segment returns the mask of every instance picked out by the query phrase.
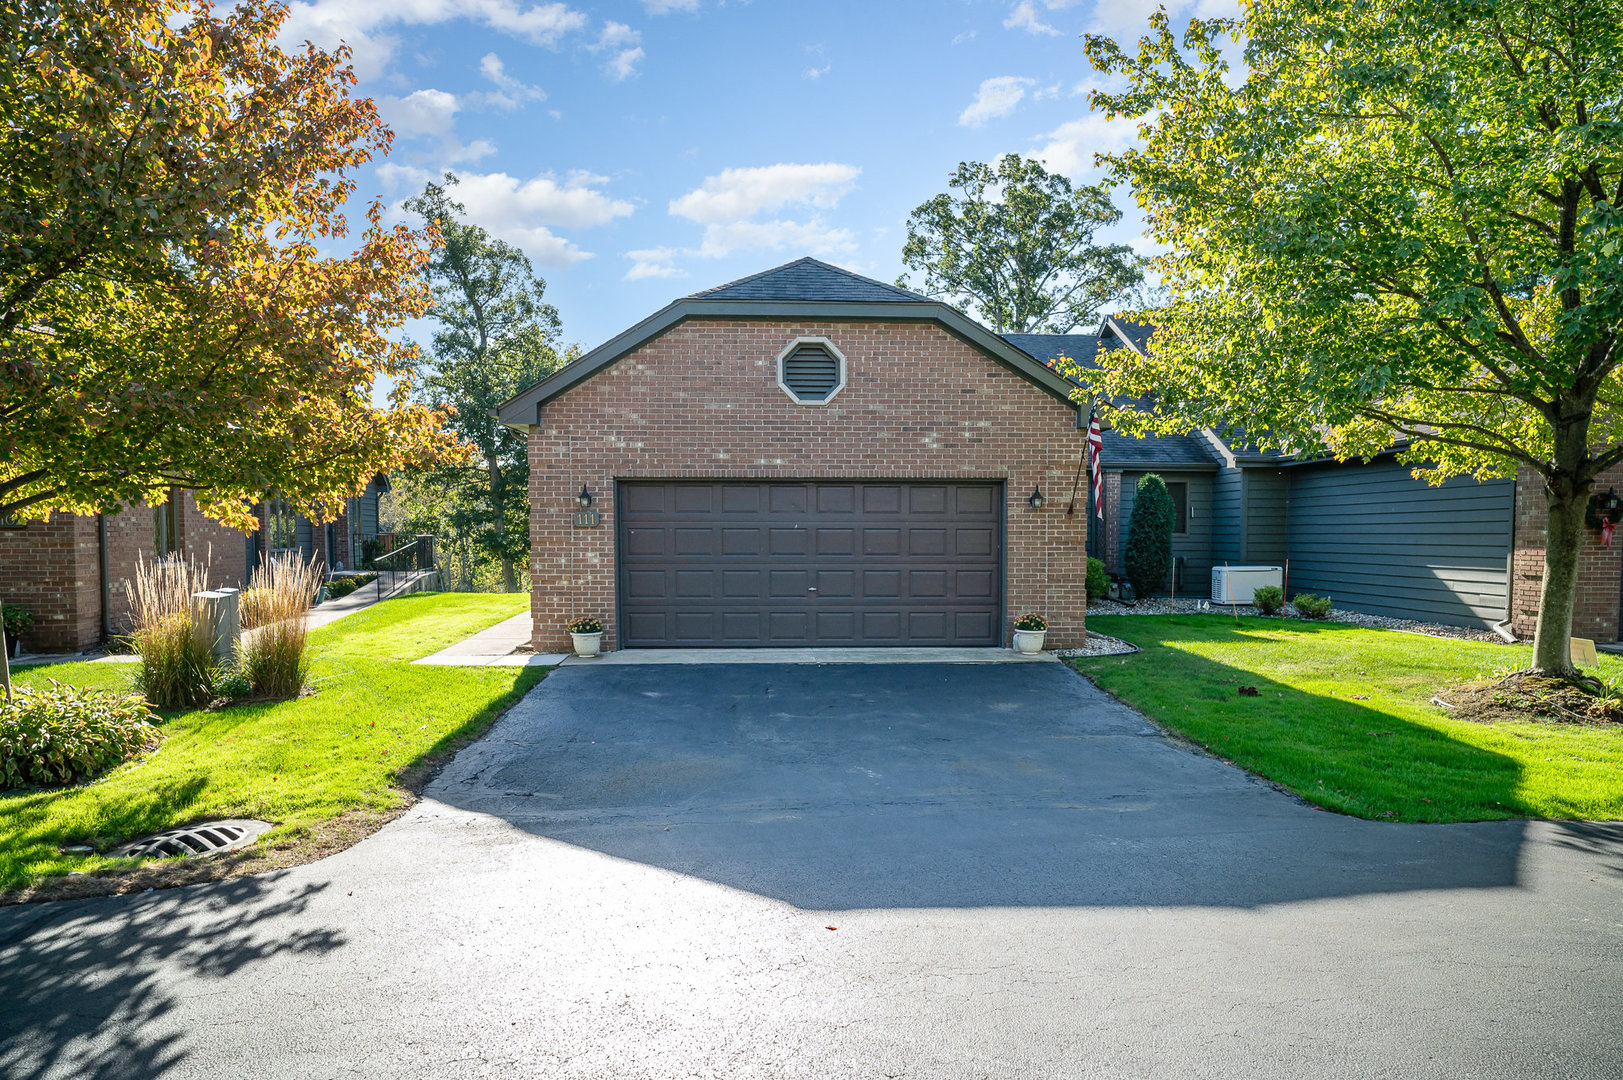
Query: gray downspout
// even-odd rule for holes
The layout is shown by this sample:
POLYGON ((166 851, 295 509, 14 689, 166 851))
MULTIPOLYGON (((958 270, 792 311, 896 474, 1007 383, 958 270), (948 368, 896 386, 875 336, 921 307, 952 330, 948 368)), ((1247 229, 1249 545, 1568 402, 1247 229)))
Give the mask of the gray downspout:
POLYGON ((104 514, 97 514, 98 565, 100 608, 100 633, 103 644, 112 638, 110 612, 110 581, 108 567, 108 552, 106 520, 104 514))

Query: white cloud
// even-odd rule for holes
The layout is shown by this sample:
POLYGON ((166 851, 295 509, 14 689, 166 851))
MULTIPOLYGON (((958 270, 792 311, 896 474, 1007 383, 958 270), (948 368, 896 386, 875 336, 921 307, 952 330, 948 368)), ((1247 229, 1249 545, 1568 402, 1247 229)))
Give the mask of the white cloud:
POLYGON ((1004 28, 1015 29, 1022 29, 1032 34, 1054 36, 1060 36, 1062 31, 1041 21, 1036 11, 1033 0, 1020 0, 1003 22, 1004 28))
POLYGON ((545 100, 547 95, 540 87, 526 84, 507 73, 503 62, 496 53, 490 52, 481 59, 480 70, 482 75, 499 88, 498 92, 485 95, 485 100, 489 103, 505 109, 515 108, 518 102, 526 100, 545 100))
POLYGON ((383 74, 399 45, 399 39, 387 32, 387 27, 432 25, 463 17, 503 33, 543 47, 555 47, 565 35, 585 28, 588 17, 561 2, 539 3, 520 8, 516 0, 294 0, 278 39, 284 50, 295 50, 307 39, 328 50, 343 42, 353 50, 353 63, 358 77, 364 81, 383 74))
POLYGON ((973 40, 977 37, 978 30, 973 29, 957 34, 951 40, 951 45, 955 46, 966 43, 973 40))
POLYGON ((425 153, 444 164, 455 164, 475 161, 495 151, 496 147, 487 140, 480 139, 468 144, 463 144, 454 132, 455 114, 462 108, 462 102, 455 95, 436 89, 429 88, 416 91, 406 97, 384 96, 376 101, 381 116, 400 137, 407 140, 433 140, 435 145, 425 153))
POLYGON ((644 50, 640 47, 641 33, 626 24, 608 20, 597 43, 590 48, 595 52, 609 50, 613 53, 604 64, 603 69, 612 81, 621 82, 636 73, 636 66, 645 56, 644 50))
POLYGON ((831 64, 819 68, 814 66, 807 68, 803 74, 804 79, 816 80, 831 70, 831 64))
POLYGON ((376 103, 381 116, 398 134, 415 135, 447 136, 453 131, 455 114, 459 109, 459 103, 455 95, 437 89, 429 88, 416 91, 404 98, 385 96, 378 99, 376 103))
POLYGON ((743 251, 781 251, 790 249, 822 255, 847 254, 857 250, 856 240, 848 229, 828 225, 817 211, 832 210, 854 185, 861 170, 854 166, 836 163, 804 164, 785 163, 762 167, 729 169, 706 179, 700 187, 670 202, 669 213, 704 225, 704 234, 698 246, 690 248, 663 248, 626 252, 634 264, 625 277, 629 280, 682 274, 672 263, 682 256, 719 258, 743 251), (800 221, 775 214, 793 206, 807 207, 813 213, 800 221), (769 220, 756 220, 766 214, 774 214, 769 220))
POLYGON ((654 16, 668 14, 674 12, 693 12, 699 10, 699 0, 642 0, 643 7, 648 14, 654 16))
POLYGON ((762 211, 774 210, 793 203, 806 203, 817 209, 831 209, 852 187, 861 170, 854 166, 835 163, 807 164, 786 163, 754 168, 733 168, 706 179, 700 187, 670 202, 670 213, 707 225, 743 221, 762 211))
POLYGON ((960 115, 958 122, 961 126, 976 127, 984 125, 988 120, 1009 115, 1024 97, 1028 88, 1036 82, 1032 78, 1016 76, 999 76, 986 79, 981 82, 975 99, 960 115))
POLYGON ((624 274, 624 279, 630 281, 652 278, 669 278, 686 276, 686 272, 669 264, 672 260, 682 253, 670 247, 629 251, 625 253, 626 257, 633 260, 635 264, 624 274))
MULTIPOLYGON (((611 197, 601 189, 609 178, 582 171, 573 171, 561 180, 549 172, 524 181, 503 173, 461 173, 451 195, 467 209, 467 220, 522 248, 531 259, 544 266, 565 267, 592 256, 567 239, 554 234, 549 227, 581 228, 602 225, 634 212, 632 203, 611 197)), ((377 170, 381 180, 392 189, 418 190, 429 181, 438 181, 438 175, 424 169, 387 162, 377 170)))
POLYGON ((1094 112, 1076 120, 1070 121, 1039 137, 1043 144, 1029 151, 1027 156, 1041 162, 1047 169, 1075 178, 1094 170, 1094 154, 1102 152, 1109 152, 1125 148, 1137 135, 1137 121, 1124 119, 1111 122, 1102 113, 1094 112))

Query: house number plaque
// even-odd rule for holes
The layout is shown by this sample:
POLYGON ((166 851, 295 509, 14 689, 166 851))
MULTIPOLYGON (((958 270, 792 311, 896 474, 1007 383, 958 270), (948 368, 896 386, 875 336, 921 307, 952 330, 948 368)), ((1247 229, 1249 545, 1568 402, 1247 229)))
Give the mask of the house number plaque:
POLYGON ((578 528, 595 527, 600 525, 600 512, 595 509, 585 509, 573 511, 573 526, 578 528))

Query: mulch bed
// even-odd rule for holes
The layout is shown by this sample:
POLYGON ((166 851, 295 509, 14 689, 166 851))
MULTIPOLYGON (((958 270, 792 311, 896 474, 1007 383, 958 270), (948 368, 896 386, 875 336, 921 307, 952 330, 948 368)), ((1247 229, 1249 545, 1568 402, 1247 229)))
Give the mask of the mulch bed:
POLYGON ((1623 724, 1623 698, 1605 696, 1598 692, 1598 682, 1593 688, 1574 682, 1528 672, 1518 672, 1501 679, 1473 681, 1449 687, 1432 698, 1432 703, 1446 709, 1451 716, 1480 723, 1537 722, 1601 725, 1623 724))

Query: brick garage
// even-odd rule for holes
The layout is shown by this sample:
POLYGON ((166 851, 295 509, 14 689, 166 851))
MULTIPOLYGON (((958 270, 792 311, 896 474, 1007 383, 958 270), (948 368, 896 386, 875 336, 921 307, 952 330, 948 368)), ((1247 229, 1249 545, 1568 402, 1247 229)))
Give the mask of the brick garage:
POLYGON ((502 420, 530 431, 533 635, 538 650, 566 648, 565 623, 578 614, 604 618, 606 648, 620 645, 616 485, 638 479, 1001 482, 1003 524, 999 638, 1006 644, 1014 616, 1031 609, 1048 615, 1052 647, 1080 644, 1085 622, 1085 508, 1070 517, 1064 511, 1085 439, 1062 380, 949 308, 808 259, 677 303, 503 407, 502 420), (826 405, 797 405, 779 384, 779 356, 792 342, 824 338, 845 360, 844 386, 826 405), (592 494, 601 525, 576 528, 571 514, 583 485, 592 494), (1041 510, 1028 506, 1027 497, 1039 486, 1050 501, 1041 510))

